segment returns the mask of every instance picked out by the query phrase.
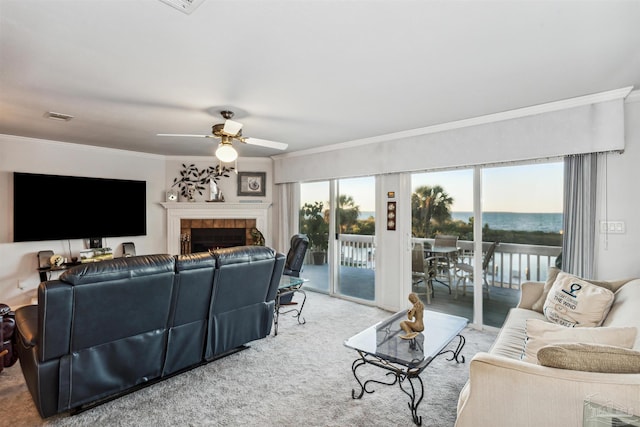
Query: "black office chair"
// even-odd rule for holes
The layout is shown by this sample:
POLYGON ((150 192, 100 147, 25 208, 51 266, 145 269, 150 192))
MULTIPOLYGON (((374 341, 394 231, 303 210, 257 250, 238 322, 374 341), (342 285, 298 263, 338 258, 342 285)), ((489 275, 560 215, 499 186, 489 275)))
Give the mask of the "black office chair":
MULTIPOLYGON (((296 277, 300 277, 300 273, 302 272, 304 259, 309 245, 309 238, 304 234, 296 234, 291 238, 290 247, 286 259, 283 275, 286 275, 296 277)), ((280 305, 290 304, 294 293, 290 293, 280 297, 280 305)))

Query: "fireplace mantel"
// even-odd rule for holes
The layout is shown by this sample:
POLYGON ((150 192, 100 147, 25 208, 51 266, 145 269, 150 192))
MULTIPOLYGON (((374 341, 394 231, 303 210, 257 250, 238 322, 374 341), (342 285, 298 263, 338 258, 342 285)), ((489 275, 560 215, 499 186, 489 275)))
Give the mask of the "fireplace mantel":
POLYGON ((174 255, 180 253, 180 238, 181 228, 180 223, 181 219, 222 219, 226 218, 233 219, 240 219, 247 218, 256 220, 256 226, 263 234, 265 238, 265 244, 271 247, 271 235, 268 220, 268 213, 272 203, 239 203, 217 202, 166 202, 160 204, 167 210, 167 252, 174 255))

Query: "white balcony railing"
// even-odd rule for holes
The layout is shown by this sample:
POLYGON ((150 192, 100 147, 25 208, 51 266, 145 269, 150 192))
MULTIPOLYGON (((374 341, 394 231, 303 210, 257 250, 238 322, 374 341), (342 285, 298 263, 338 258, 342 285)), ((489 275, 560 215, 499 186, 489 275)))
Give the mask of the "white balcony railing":
MULTIPOLYGON (((549 266, 555 265, 556 258, 561 253, 561 247, 556 246, 529 245, 509 243, 500 243, 496 248, 494 256, 491 261, 488 268, 487 280, 491 286, 514 289, 519 289, 521 284, 526 281, 545 281, 548 275, 549 266)), ((473 242, 458 240, 458 246, 463 254, 473 254, 473 242)), ((433 244, 433 239, 414 238, 412 242, 420 242, 433 244)), ((491 243, 483 243, 484 248, 488 247, 491 243)))
POLYGON ((374 236, 368 235, 339 234, 338 241, 339 245, 340 261, 342 266, 354 267, 371 269, 375 269, 375 257, 374 236))
MULTIPOLYGON (((491 286, 513 289, 519 289, 521 284, 526 281, 546 281, 549 267, 555 265, 556 258, 560 253, 562 247, 556 246, 528 245, 508 243, 500 243, 497 247, 493 258, 489 265, 487 279, 491 286)), ((375 257, 374 236, 346 234, 340 234, 338 240, 341 265, 351 267, 367 269, 375 269, 375 257)), ((473 254, 473 241, 458 240, 458 246, 463 254, 473 254)), ((420 242, 433 245, 433 239, 413 238, 412 243, 420 242)), ((488 247, 490 242, 483 245, 488 247)))

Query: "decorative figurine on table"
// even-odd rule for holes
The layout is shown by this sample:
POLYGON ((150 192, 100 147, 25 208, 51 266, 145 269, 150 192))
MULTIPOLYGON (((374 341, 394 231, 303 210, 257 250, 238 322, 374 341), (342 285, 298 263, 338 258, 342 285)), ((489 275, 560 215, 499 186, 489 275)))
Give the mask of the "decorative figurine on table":
POLYGON ((410 293, 408 297, 409 301, 414 305, 407 311, 408 320, 402 321, 400 324, 401 329, 405 332, 405 335, 399 337, 406 340, 413 340, 418 334, 424 330, 423 316, 424 314, 424 306, 417 295, 414 293, 410 293))

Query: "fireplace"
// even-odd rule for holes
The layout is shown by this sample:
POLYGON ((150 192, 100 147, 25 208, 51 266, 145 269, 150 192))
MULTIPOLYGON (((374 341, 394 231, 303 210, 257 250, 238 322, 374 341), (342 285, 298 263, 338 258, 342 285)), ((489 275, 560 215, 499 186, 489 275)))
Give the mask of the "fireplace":
POLYGON ((193 219, 181 219, 181 248, 180 252, 184 254, 200 252, 221 248, 254 244, 253 238, 256 228, 256 221, 253 219, 241 219, 225 218, 217 219, 195 218, 193 219))
MULTIPOLYGON (((239 242, 239 234, 244 233, 244 244, 249 245, 255 244, 254 238, 259 237, 258 230, 264 237, 266 246, 272 245, 268 221, 268 213, 271 207, 271 203, 236 203, 226 202, 222 203, 178 202, 167 202, 160 204, 167 210, 167 251, 171 254, 185 254, 194 252, 191 245, 193 230, 198 229, 236 229, 231 233, 238 234, 238 241, 233 243, 225 242, 224 246, 231 246, 239 242)), ((215 242, 215 248, 223 245, 215 242)))

